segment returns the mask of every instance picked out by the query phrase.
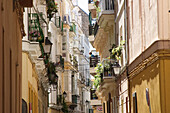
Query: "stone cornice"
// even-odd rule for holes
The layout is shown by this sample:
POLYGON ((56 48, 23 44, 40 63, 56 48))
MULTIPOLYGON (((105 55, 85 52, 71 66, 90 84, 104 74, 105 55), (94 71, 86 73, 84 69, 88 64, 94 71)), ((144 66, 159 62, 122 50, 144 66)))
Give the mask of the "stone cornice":
POLYGON ((128 73, 130 74, 143 65, 144 62, 144 65, 146 61, 149 62, 148 60, 152 60, 153 57, 158 57, 158 51, 160 55, 160 51, 166 51, 164 50, 168 51, 169 50, 170 52, 170 40, 159 40, 157 41, 156 41, 149 47, 143 52, 130 64, 129 63, 128 69, 128 73))
POLYGON ((159 59, 159 57, 158 53, 155 53, 153 54, 148 58, 143 61, 139 64, 138 63, 138 67, 137 65, 133 70, 130 71, 129 76, 130 79, 133 78, 133 77, 141 72, 146 68, 155 62, 159 59))

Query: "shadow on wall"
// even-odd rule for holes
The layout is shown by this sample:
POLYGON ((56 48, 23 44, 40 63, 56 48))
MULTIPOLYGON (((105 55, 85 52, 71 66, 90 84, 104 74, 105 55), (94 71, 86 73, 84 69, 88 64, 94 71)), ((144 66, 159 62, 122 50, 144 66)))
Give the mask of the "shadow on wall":
MULTIPOLYGON (((149 90, 149 95, 151 107, 153 113, 159 113, 157 112, 161 111, 160 106, 160 74, 160 62, 159 60, 155 62, 148 67, 144 68, 143 71, 136 75, 130 82, 130 90, 131 96, 136 92, 137 98, 137 109, 140 113, 142 111, 143 113, 145 112, 149 112, 149 107, 147 103, 146 94, 146 88, 150 89, 149 90)), ((133 97, 131 97, 132 107, 134 106, 132 100, 133 102, 133 97)))

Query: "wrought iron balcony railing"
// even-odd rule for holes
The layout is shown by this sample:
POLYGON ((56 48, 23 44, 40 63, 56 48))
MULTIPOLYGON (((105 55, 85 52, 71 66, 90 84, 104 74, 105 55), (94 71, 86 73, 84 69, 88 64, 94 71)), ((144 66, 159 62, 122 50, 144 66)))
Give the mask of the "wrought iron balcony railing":
POLYGON ((95 100, 98 99, 98 98, 95 92, 97 91, 95 89, 91 89, 90 92, 90 96, 91 100, 95 100))
POLYGON ((96 67, 100 60, 99 56, 97 54, 96 56, 90 57, 90 67, 96 67))
POLYGON ((57 28, 61 28, 61 24, 62 26, 61 21, 61 17, 59 16, 55 16, 54 19, 55 17, 54 22, 57 28))
POLYGON ((72 32, 76 33, 76 27, 75 23, 71 23, 70 28, 70 32, 72 32))
POLYGON ((105 79, 106 78, 115 76, 114 69, 112 68, 113 64, 115 61, 116 60, 108 59, 104 59, 102 62, 102 64, 104 68, 102 76, 102 79, 105 79))
POLYGON ((90 79, 86 79, 86 86, 90 87, 91 85, 91 80, 90 79))
POLYGON ((72 95, 72 102, 73 104, 77 104, 78 98, 78 96, 76 95, 72 95))
MULTIPOLYGON (((101 10, 99 13, 99 18, 103 12, 108 11, 109 11, 113 12, 114 8, 114 0, 101 0, 99 4, 99 6, 101 10)), ((106 13, 108 14, 109 12, 106 13)))
POLYGON ((94 37, 95 37, 98 31, 99 27, 98 23, 96 22, 95 26, 94 27, 94 37))
POLYGON ((28 25, 29 23, 28 29, 29 31, 28 36, 30 38, 27 38, 31 41, 45 42, 44 41, 44 36, 43 31, 40 25, 40 22, 39 15, 42 15, 42 13, 40 14, 35 13, 31 13, 29 14, 28 15, 28 25))
POLYGON ((57 105, 61 105, 63 102, 63 97, 64 99, 63 95, 57 95, 57 105))
POLYGON ((89 26, 89 35, 94 35, 94 26, 90 25, 89 26))
POLYGON ((99 4, 99 6, 101 9, 101 11, 108 10, 114 10, 114 0, 101 0, 99 4))

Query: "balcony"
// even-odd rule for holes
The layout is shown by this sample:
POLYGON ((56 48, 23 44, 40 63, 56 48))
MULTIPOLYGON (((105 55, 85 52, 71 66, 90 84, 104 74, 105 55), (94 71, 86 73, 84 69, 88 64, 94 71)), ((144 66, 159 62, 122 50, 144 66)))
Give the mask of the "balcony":
POLYGON ((113 66, 112 64, 116 61, 114 60, 108 59, 104 59, 102 62, 102 64, 104 68, 104 70, 102 74, 101 75, 101 81, 100 85, 99 90, 96 91, 96 93, 99 99, 100 98, 107 96, 109 92, 113 92, 110 90, 115 90, 116 88, 115 89, 116 85, 116 80, 115 82, 116 78, 116 75, 115 77, 114 71, 112 67, 113 66))
POLYGON ((83 77, 82 73, 80 73, 80 76, 77 82, 78 86, 81 87, 85 87, 86 85, 86 80, 84 76, 83 77))
POLYGON ((91 80, 90 79, 86 79, 86 85, 87 87, 91 87, 91 80))
POLYGON ((83 50, 81 47, 79 40, 75 39, 73 44, 73 48, 74 52, 78 53, 76 54, 80 53, 81 50, 83 50))
POLYGON ((101 0, 99 4, 99 6, 101 10, 101 12, 99 12, 99 17, 103 14, 114 14, 114 0, 101 0))
POLYGON ((93 25, 89 25, 89 35, 94 35, 94 26, 93 25))
POLYGON ((90 57, 90 67, 96 67, 96 66, 99 62, 100 61, 100 57, 97 55, 93 57, 90 57))
POLYGON ((95 37, 98 31, 99 27, 98 23, 96 22, 95 26, 94 27, 94 37, 95 37))
POLYGON ((75 23, 71 23, 70 28, 70 32, 72 32, 76 33, 76 27, 75 23))
POLYGON ((113 23, 114 19, 114 0, 101 0, 99 4, 99 6, 101 9, 101 10, 98 14, 98 21, 99 19, 98 23, 102 29, 103 28, 104 28, 109 21, 112 21, 113 23))
POLYGON ((98 98, 96 94, 95 95, 96 90, 95 89, 91 89, 90 92, 91 95, 90 96, 91 100, 97 100, 98 98))
POLYGON ((52 20, 57 28, 61 28, 61 24, 62 26, 61 22, 61 18, 62 17, 58 16, 55 15, 52 19, 52 20))
POLYGON ((72 22, 70 26, 69 32, 70 31, 69 33, 70 37, 75 37, 76 35, 76 27, 75 23, 72 22))
POLYGON ((63 98, 65 98, 61 95, 57 95, 57 105, 61 105, 63 102, 63 98))
POLYGON ((114 60, 109 59, 105 59, 102 61, 102 65, 104 66, 103 77, 102 75, 102 80, 109 78, 115 78, 115 76, 114 71, 112 67, 114 62, 116 61, 114 60))
POLYGON ((28 28, 29 32, 28 37, 29 41, 38 42, 43 42, 44 40, 43 30, 41 29, 39 17, 40 14, 35 13, 32 13, 28 14, 28 24, 29 24, 28 28))
POLYGON ((78 95, 72 95, 72 102, 73 104, 77 104, 78 100, 78 95))
POLYGON ((75 107, 77 107, 78 101, 78 97, 80 96, 76 95, 72 95, 72 102, 69 107, 70 109, 74 110, 75 107))
POLYGON ((100 61, 100 57, 97 55, 93 57, 90 57, 90 74, 95 75, 96 74, 95 69, 95 68, 99 62, 100 61))

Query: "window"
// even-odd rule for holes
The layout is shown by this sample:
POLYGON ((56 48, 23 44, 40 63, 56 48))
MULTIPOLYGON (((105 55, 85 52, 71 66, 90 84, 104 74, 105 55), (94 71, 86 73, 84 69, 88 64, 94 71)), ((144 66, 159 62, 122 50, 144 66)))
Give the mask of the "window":
POLYGON ((133 113, 138 113, 137 110, 137 96, 136 92, 134 93, 133 94, 133 113))

